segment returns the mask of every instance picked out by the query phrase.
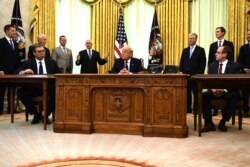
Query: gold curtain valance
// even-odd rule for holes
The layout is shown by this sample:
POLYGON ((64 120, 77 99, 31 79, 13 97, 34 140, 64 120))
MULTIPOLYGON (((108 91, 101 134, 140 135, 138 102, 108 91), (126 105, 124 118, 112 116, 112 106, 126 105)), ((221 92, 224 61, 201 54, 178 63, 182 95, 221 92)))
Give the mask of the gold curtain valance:
MULTIPOLYGON (((132 2, 133 1, 135 0, 112 0, 113 2, 119 5, 119 4, 123 5, 123 6, 128 4, 132 2)), ((103 0, 81 0, 84 2, 90 5, 95 5, 95 4, 100 2, 103 0)))
POLYGON ((166 0, 144 0, 148 3, 153 4, 159 4, 164 1, 166 0))
MULTIPOLYGON (((135 0, 112 0, 113 2, 119 5, 120 3, 122 6, 127 5, 134 1, 135 0)), ((81 0, 84 2, 90 5, 93 5, 100 2, 101 1, 103 0, 81 0)), ((159 4, 165 1, 166 0, 143 0, 146 2, 152 4, 159 4)))

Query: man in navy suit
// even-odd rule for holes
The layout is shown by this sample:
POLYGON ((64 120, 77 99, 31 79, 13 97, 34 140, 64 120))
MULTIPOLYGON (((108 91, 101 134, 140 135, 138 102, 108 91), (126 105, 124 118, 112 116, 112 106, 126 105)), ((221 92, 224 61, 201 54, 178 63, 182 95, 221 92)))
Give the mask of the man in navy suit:
POLYGON ((234 61, 234 46, 232 42, 230 41, 225 40, 224 37, 226 33, 226 31, 224 27, 217 27, 215 32, 216 38, 219 40, 215 42, 210 45, 208 60, 208 65, 209 67, 210 63, 214 62, 216 60, 215 58, 215 54, 218 48, 218 47, 223 46, 229 46, 232 51, 228 56, 228 60, 230 60, 234 61))
MULTIPOLYGON (((5 37, 1 38, 0 41, 0 75, 9 74, 13 74, 20 65, 21 63, 21 59, 18 52, 18 44, 12 39, 15 39, 17 35, 16 29, 14 26, 10 25, 5 25, 4 27, 5 37)), ((4 98, 6 87, 0 87, 0 114, 2 114, 4 106, 4 98)), ((10 105, 10 101, 9 103, 10 97, 9 90, 8 92, 8 112, 9 114, 10 105)))
POLYGON ((113 66, 111 71, 112 73, 127 74, 137 73, 141 71, 142 69, 141 59, 133 58, 133 51, 131 47, 126 46, 122 48, 122 57, 118 59, 116 59, 113 66))
MULTIPOLYGON (((58 73, 59 70, 57 65, 55 61, 54 60, 49 58, 45 58, 45 50, 43 46, 39 45, 34 45, 34 48, 33 53, 35 57, 36 58, 30 59, 23 64, 17 71, 17 73, 21 75, 28 74, 40 74, 38 75, 47 74, 53 74, 58 73)), ((34 114, 34 118, 31 123, 32 124, 37 124, 41 118, 41 116, 38 112, 31 99, 38 96, 42 96, 42 88, 37 88, 23 87, 17 90, 17 95, 26 108, 26 109, 30 114, 34 114)), ((50 90, 52 91, 48 91, 49 99, 47 105, 48 114, 47 115, 49 116, 51 112, 55 110, 55 94, 54 90, 50 90)))
MULTIPOLYGON (((203 101, 202 105, 203 111, 203 116, 205 123, 205 125, 201 132, 206 132, 213 131, 217 130, 212 120, 211 108, 210 103, 209 105, 211 99, 217 98, 221 98, 225 99, 227 103, 222 113, 222 119, 221 119, 218 127, 220 131, 225 132, 227 131, 227 127, 225 125, 226 122, 230 120, 232 113, 236 110, 238 101, 240 97, 239 91, 237 90, 215 89, 209 89, 208 91, 203 93, 203 101)), ((231 53, 231 48, 227 46, 222 46, 217 49, 216 56, 216 61, 210 64, 209 69, 209 73, 212 74, 236 74, 240 73, 240 65, 230 60, 228 60, 227 56, 231 53)))
MULTIPOLYGON (((182 53, 179 67, 181 72, 185 74, 189 74, 191 76, 197 74, 203 74, 205 70, 206 64, 206 59, 205 52, 204 48, 200 47, 201 46, 196 45, 197 39, 198 37, 196 33, 191 33, 188 35, 188 39, 189 47, 185 48, 182 53)), ((191 113, 192 111, 192 100, 193 84, 191 80, 188 80, 187 87, 187 113, 191 113)))
POLYGON ((97 62, 99 65, 103 65, 107 63, 108 59, 108 54, 105 54, 103 60, 100 56, 99 52, 96 52, 98 51, 92 49, 92 44, 91 40, 86 40, 85 44, 86 48, 85 50, 80 51, 78 55, 77 54, 77 59, 75 63, 77 66, 81 65, 81 69, 80 73, 98 73, 97 62))
MULTIPOLYGON (((250 74, 250 28, 247 32, 247 43, 242 46, 241 47, 239 52, 239 56, 238 57, 237 62, 240 63, 241 67, 243 73, 250 74)), ((243 116, 245 117, 249 117, 249 97, 250 89, 242 89, 242 93, 243 109, 243 116)))

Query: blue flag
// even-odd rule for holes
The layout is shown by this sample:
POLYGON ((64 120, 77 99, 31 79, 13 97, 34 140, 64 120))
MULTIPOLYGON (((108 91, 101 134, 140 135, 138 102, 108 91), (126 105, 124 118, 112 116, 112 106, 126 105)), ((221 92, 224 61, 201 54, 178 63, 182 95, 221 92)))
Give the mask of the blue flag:
POLYGON ((15 39, 18 44, 19 48, 19 54, 21 62, 25 61, 25 37, 23 28, 22 23, 21 15, 20 10, 19 0, 15 0, 15 4, 14 4, 12 16, 11 21, 11 25, 14 25, 16 27, 17 31, 17 35, 16 39, 15 39))
POLYGON ((160 30, 158 25, 157 14, 156 10, 155 10, 152 24, 151 29, 149 43, 149 53, 148 64, 157 64, 162 65, 163 63, 163 55, 162 42, 160 32, 160 30))

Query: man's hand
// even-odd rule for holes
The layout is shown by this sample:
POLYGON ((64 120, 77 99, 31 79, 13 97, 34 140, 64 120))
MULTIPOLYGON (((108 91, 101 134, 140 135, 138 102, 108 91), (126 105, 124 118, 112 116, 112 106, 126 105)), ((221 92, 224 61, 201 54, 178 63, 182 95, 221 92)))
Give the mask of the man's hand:
POLYGON ((248 74, 250 74, 250 69, 246 68, 243 70, 248 74))
POLYGON ((124 68, 118 73, 121 74, 133 74, 126 69, 126 68, 124 68))
POLYGON ((106 52, 104 55, 104 58, 107 62, 108 60, 109 52, 106 52))
POLYGON ((4 71, 0 71, 0 75, 5 75, 4 71))
POLYGON ((22 75, 25 74, 34 74, 33 70, 29 69, 24 70, 20 71, 19 75, 20 74, 22 75))
POLYGON ((80 55, 78 53, 77 57, 77 61, 81 60, 80 59, 80 55))

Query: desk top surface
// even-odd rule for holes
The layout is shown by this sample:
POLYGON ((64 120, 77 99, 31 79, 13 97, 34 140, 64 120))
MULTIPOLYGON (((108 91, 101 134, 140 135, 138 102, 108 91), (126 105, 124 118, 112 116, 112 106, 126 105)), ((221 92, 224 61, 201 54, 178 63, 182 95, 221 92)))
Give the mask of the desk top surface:
POLYGON ((193 79, 196 80, 250 80, 250 74, 199 74, 192 76, 193 79))

